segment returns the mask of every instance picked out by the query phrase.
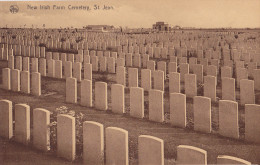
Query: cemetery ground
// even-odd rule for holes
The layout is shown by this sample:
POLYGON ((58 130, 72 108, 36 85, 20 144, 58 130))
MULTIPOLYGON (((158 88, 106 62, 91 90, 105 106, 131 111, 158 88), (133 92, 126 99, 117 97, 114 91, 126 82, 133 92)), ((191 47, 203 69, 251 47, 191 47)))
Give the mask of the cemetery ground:
MULTIPOLYGON (((165 164, 174 164, 177 154, 176 149, 178 145, 189 145, 201 148, 207 151, 208 164, 215 164, 217 160, 217 155, 228 155, 237 157, 249 161, 253 164, 260 164, 260 144, 257 144, 244 141, 244 116, 245 112, 243 106, 239 106, 239 125, 240 139, 237 140, 224 137, 217 134, 218 128, 218 102, 212 103, 212 134, 206 134, 193 131, 193 100, 187 97, 187 128, 184 129, 171 126, 169 122, 169 95, 168 90, 165 90, 164 99, 165 122, 161 123, 152 122, 148 120, 148 92, 145 92, 145 115, 144 119, 138 119, 129 116, 129 88, 125 87, 125 102, 126 114, 122 115, 111 113, 110 86, 116 82, 116 75, 93 72, 93 90, 96 81, 108 82, 108 111, 102 111, 91 108, 84 107, 77 104, 69 104, 65 102, 65 87, 66 83, 65 79, 58 79, 42 77, 42 94, 40 97, 8 91, 0 89, 0 99, 6 99, 11 101, 15 104, 20 103, 25 103, 30 105, 31 113, 32 118, 32 109, 37 108, 44 108, 52 112, 50 125, 51 135, 51 150, 47 153, 37 152, 31 147, 31 143, 28 147, 12 142, 8 142, 1 139, 1 154, 0 161, 5 158, 4 162, 12 164, 17 162, 27 164, 35 164, 35 162, 43 163, 50 160, 53 164, 65 164, 69 162, 55 157, 56 153, 56 121, 57 114, 68 114, 76 117, 76 148, 77 158, 73 163, 77 164, 81 163, 82 147, 82 125, 84 121, 95 121, 103 124, 104 128, 109 127, 118 127, 129 131, 129 164, 137 164, 138 160, 138 136, 143 135, 149 135, 161 138, 164 142, 164 146, 165 164), (6 156, 2 153, 6 150, 6 156)), ((7 61, 0 61, 0 73, 3 68, 7 67, 7 61)), ((260 104, 260 92, 256 90, 256 104, 260 104)), ((217 97, 221 98, 221 88, 218 84, 217 89, 217 97)), ((80 83, 77 84, 78 96, 80 96, 80 83)), ((198 88, 198 95, 202 95, 202 89, 198 88)), ((235 95, 239 96, 239 90, 237 90, 235 95)), ((167 82, 164 88, 168 88, 167 82)), ((1 82, 3 77, 0 77, 1 82)), ((31 127, 32 130, 32 122, 31 127)))

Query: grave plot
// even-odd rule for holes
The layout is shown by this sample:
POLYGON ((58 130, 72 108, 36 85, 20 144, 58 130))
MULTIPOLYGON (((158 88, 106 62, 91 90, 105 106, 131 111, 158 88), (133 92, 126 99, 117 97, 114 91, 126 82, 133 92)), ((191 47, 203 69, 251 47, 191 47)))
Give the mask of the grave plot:
POLYGON ((20 29, 16 31, 0 31, 2 38, 0 44, 0 78, 1 82, 0 97, 0 110, 4 113, 1 125, 1 136, 9 139, 13 137, 16 141, 25 145, 32 145, 41 151, 57 153, 57 155, 70 161, 112 164, 173 164, 198 163, 203 164, 240 162, 246 164, 250 163, 259 164, 258 154, 260 156, 259 114, 260 94, 259 85, 260 49, 256 41, 247 41, 251 33, 246 31, 244 35, 235 32, 227 32, 187 31, 162 34, 158 33, 130 35, 115 33, 66 32, 31 30, 20 29), (11 109, 15 110, 15 121, 19 124, 13 131, 11 109), (245 40, 235 40, 235 34, 245 40), (30 35, 39 36, 40 40, 35 38, 31 39, 30 35), (82 36, 82 40, 77 40, 77 36, 82 36), (88 132, 93 132, 94 139, 88 132), (222 35, 220 40, 216 35, 222 35), (16 39, 10 36, 17 35, 16 39), (46 36, 53 34, 51 38, 46 36), (244 146, 242 151, 240 145, 244 146), (50 128, 45 127, 50 124, 50 128))

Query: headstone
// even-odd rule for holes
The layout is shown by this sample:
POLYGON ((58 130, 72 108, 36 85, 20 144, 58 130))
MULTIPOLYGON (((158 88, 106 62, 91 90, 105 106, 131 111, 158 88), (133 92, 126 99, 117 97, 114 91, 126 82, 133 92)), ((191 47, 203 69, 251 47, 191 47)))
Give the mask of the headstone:
POLYGON ((128 86, 131 87, 138 87, 138 69, 136 68, 128 68, 128 86))
POLYGON ((61 53, 61 59, 60 59, 62 62, 63 67, 64 66, 66 61, 67 61, 67 54, 65 53, 61 53))
POLYGON ((86 63, 84 65, 84 79, 91 80, 92 80, 92 64, 86 63))
POLYGON ((149 55, 147 54, 143 54, 142 57, 142 66, 143 68, 147 68, 147 63, 149 60, 149 55))
POLYGON ((70 161, 71 161, 75 160, 76 154, 76 137, 75 122, 75 118, 71 116, 63 114, 61 114, 57 116, 57 153, 58 157, 61 157, 70 161))
POLYGON ((103 82, 95 82, 95 108, 101 110, 106 110, 108 109, 107 100, 107 83, 103 82))
POLYGON ((23 68, 22 63, 23 65, 23 58, 20 56, 16 56, 15 59, 15 67, 13 68, 20 70, 21 72, 23 68))
POLYGON ((193 70, 193 74, 197 75, 196 76, 196 79, 198 83, 203 83, 203 67, 204 69, 203 65, 199 64, 196 64, 192 65, 193 67, 192 66, 193 70))
POLYGON ((132 67, 132 54, 131 53, 127 53, 126 56, 126 66, 131 67, 132 67))
POLYGON ((241 105, 248 104, 255 104, 255 98, 254 85, 254 81, 252 80, 251 80, 244 79, 240 80, 240 103, 241 105))
POLYGON ((177 60, 178 61, 176 56, 170 56, 170 62, 176 62, 177 64, 177 60))
POLYGON ((164 104, 163 93, 165 92, 158 90, 150 90, 149 93, 149 120, 157 122, 163 122, 164 120, 164 104))
POLYGON ((56 60, 60 60, 60 54, 58 52, 54 52, 53 54, 53 58, 51 59, 56 60))
POLYGON ((189 63, 190 65, 195 64, 197 64, 197 58, 193 57, 189 58, 189 63))
POLYGON ((66 102, 71 103, 77 103, 77 80, 78 79, 69 77, 67 78, 66 79, 66 102))
POLYGON ((221 66, 221 78, 227 77, 228 78, 232 78, 232 68, 227 66, 223 66, 222 68, 221 66))
POLYGON ((138 138, 138 164, 141 165, 164 165, 164 142, 163 140, 156 137, 145 135, 140 135, 138 138))
POLYGON ((149 91, 151 88, 151 70, 147 69, 142 69, 141 72, 141 86, 145 91, 149 91))
POLYGON ((86 121, 84 122, 83 123, 83 160, 84 164, 104 164, 104 128, 102 124, 96 122, 90 121, 86 121))
POLYGON ((248 79, 248 75, 247 70, 246 68, 237 68, 237 73, 236 74, 237 78, 236 76, 236 82, 237 88, 240 88, 240 80, 244 79, 248 79))
POLYGON ((112 84, 111 89, 111 98, 112 108, 112 112, 121 114, 125 113, 125 97, 124 92, 125 94, 124 87, 124 86, 120 84, 112 84))
POLYGON ((3 89, 7 90, 11 90, 11 69, 7 68, 3 68, 2 71, 2 79, 3 89))
POLYGON ((111 57, 110 57, 108 58, 107 59, 107 65, 108 73, 115 73, 115 58, 111 57))
POLYGON ((254 104, 246 104, 245 107, 245 140, 248 141, 258 143, 260 143, 260 127, 259 123, 260 115, 260 105, 254 104))
POLYGON ((153 71, 155 70, 155 61, 151 61, 150 59, 147 63, 147 69, 150 69, 153 75, 153 71))
POLYGON ((186 127, 186 96, 185 94, 177 93, 170 93, 170 123, 174 126, 176 126, 184 128, 186 127))
POLYGON ((125 67, 121 66, 119 66, 117 67, 116 76, 116 80, 117 84, 120 84, 125 86, 126 82, 126 78, 124 77, 126 77, 125 72, 125 67))
POLYGON ((197 96, 197 86, 196 75, 194 74, 185 74, 185 93, 187 97, 191 97, 191 98, 195 96, 197 96))
POLYGON ((20 88, 22 93, 30 94, 28 93, 30 93, 30 73, 27 71, 21 71, 21 88, 20 88))
POLYGON ((211 131, 211 99, 206 97, 199 96, 195 96, 194 99, 193 110, 194 108, 194 130, 206 133, 210 133, 211 131))
POLYGON ((84 64, 89 63, 90 63, 90 58, 92 58, 88 55, 84 55, 83 58, 83 60, 84 64))
POLYGON ((204 76, 204 96, 210 98, 211 98, 212 101, 216 101, 216 81, 217 83, 216 77, 212 76, 204 76))
POLYGON ((55 67, 54 69, 55 65, 55 61, 51 59, 52 60, 47 60, 47 65, 48 69, 47 74, 48 77, 54 77, 55 75, 55 67))
POLYGON ((25 71, 30 71, 30 58, 28 57, 23 57, 22 64, 22 70, 25 71))
POLYGON ((254 69, 253 73, 253 77, 254 81, 255 90, 260 90, 260 69, 254 69))
POLYGON ((252 165, 250 164, 252 163, 247 161, 236 157, 224 155, 219 155, 217 158, 217 164, 221 164, 228 165, 226 164, 232 165, 230 164, 248 165, 252 165))
POLYGON ((219 103, 219 131, 220 135, 227 137, 239 139, 239 134, 238 115, 238 106, 237 102, 226 100, 220 100, 219 103))
POLYGON ((153 72, 154 89, 155 89, 159 90, 164 91, 164 72, 159 70, 157 70, 153 72))
POLYGON ((12 102, 8 100, 0 100, 0 114, 1 112, 0 119, 0 136, 5 138, 10 139, 13 137, 13 119, 12 106, 12 102))
POLYGON ((92 80, 85 79, 81 81, 81 100, 80 104, 83 106, 92 107, 92 80))
POLYGON ((100 69, 99 67, 100 71, 101 72, 106 72, 107 70, 107 57, 100 57, 99 59, 100 65, 100 69))
POLYGON ((41 108, 37 108, 33 110, 33 145, 38 149, 46 152, 46 151, 50 150, 50 130, 49 126, 50 122, 50 111, 41 108))
POLYGON ((128 164, 128 132, 125 130, 119 128, 113 127, 109 127, 107 128, 106 129, 106 164, 110 165, 115 164, 129 165, 128 164))
POLYGON ((235 79, 233 78, 228 78, 224 77, 223 79, 222 77, 222 100, 227 100, 236 101, 235 88, 235 79))
POLYGON ((179 145, 177 148, 177 159, 176 163, 177 165, 186 164, 194 164, 207 165, 207 152, 204 150, 196 147, 185 145, 179 145))
POLYGON ((144 116, 144 90, 143 88, 135 87, 131 87, 130 90, 130 116, 132 116, 138 118, 143 118, 144 116))
POLYGON ((184 80, 185 74, 189 74, 189 64, 180 64, 179 68, 180 66, 180 81, 183 82, 184 82, 184 80))
POLYGON ((96 56, 91 56, 91 60, 92 68, 93 71, 98 71, 99 67, 98 69, 98 57, 96 56))
POLYGON ((213 76, 217 77, 217 67, 213 65, 209 65, 209 67, 208 65, 206 69, 207 71, 207 76, 213 76))
POLYGON ((169 62, 168 65, 168 73, 175 72, 177 72, 177 63, 175 62, 169 62))
POLYGON ((257 63, 255 62, 250 62, 248 65, 248 76, 249 78, 253 78, 254 76, 254 69, 257 69, 257 63))
POLYGON ((31 72, 38 72, 38 58, 32 58, 31 61, 32 59, 32 63, 31 72))
POLYGON ((83 55, 81 54, 76 54, 75 57, 75 62, 79 62, 82 63, 83 61, 83 55))
POLYGON ((40 96, 41 94, 41 74, 37 72, 33 72, 32 74, 32 78, 31 91, 32 95, 36 96, 40 96))
POLYGON ((62 76, 62 61, 58 60, 54 60, 54 71, 55 69, 54 73, 54 77, 56 78, 60 78, 61 80, 62 76))
POLYGON ((45 47, 40 47, 40 57, 45 58, 45 47))
POLYGON ((12 91, 17 92, 21 91, 20 90, 20 70, 14 69, 15 70, 11 70, 11 87, 12 91))
MULTIPOLYGON (((200 60, 200 64, 203 65, 203 68, 207 68, 208 64, 208 59, 203 58, 201 59, 200 60)), ((204 69, 203 71, 205 74, 206 70, 206 69, 204 69)))
POLYGON ((30 107, 28 105, 24 104, 16 104, 15 107, 15 128, 14 133, 15 141, 26 145, 29 143, 30 139, 30 107))
POLYGON ((40 58, 39 61, 39 71, 42 76, 46 76, 46 59, 40 58))
MULTIPOLYGON (((50 60, 53 59, 53 53, 51 52, 47 52, 46 56, 46 60, 50 60)), ((55 56, 55 58, 56 58, 56 57, 55 56)))
POLYGON ((159 70, 164 72, 164 80, 166 76, 166 62, 162 61, 158 61, 160 62, 157 62, 157 70, 159 70))
POLYGON ((133 63, 133 67, 137 67, 140 68, 141 66, 141 58, 140 54, 134 54, 134 55, 133 59, 134 57, 133 63))
POLYGON ((70 62, 74 63, 74 54, 68 54, 67 59, 67 61, 72 61, 70 62))
POLYGON ((14 63, 15 59, 14 61, 14 56, 9 56, 8 59, 8 68, 13 69, 14 69, 15 64, 14 63))
POLYGON ((125 64, 125 59, 123 58, 117 58, 116 61, 116 66, 118 67, 123 66, 124 68, 125 64))
POLYGON ((76 63, 73 63, 73 77, 77 79, 78 82, 81 82, 81 75, 82 63, 78 62, 74 62, 76 63))
POLYGON ((181 86, 180 85, 180 73, 175 72, 171 72, 169 75, 169 93, 180 93, 181 86))
POLYGON ((72 77, 72 62, 70 61, 65 61, 64 68, 64 74, 65 78, 72 77))

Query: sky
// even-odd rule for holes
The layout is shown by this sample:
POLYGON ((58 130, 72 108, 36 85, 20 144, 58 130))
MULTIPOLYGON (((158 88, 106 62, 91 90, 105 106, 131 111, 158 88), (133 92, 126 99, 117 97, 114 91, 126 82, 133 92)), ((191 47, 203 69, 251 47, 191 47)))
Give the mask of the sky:
POLYGON ((32 25, 35 27, 42 28, 44 23, 46 28, 72 27, 81 28, 87 25, 111 25, 132 28, 151 28, 154 23, 158 21, 163 21, 168 23, 172 26, 178 25, 182 27, 211 28, 220 28, 224 27, 241 28, 253 28, 260 27, 260 0, 97 0, 75 1, 28 1, 18 2, 10 1, 8 2, 0 0, 0 27, 32 27, 32 25), (69 10, 68 5, 75 6, 88 6, 92 9, 90 11, 82 10, 69 10), (9 9, 11 5, 17 5, 19 10, 16 14, 11 13, 9 9), (50 10, 41 10, 39 5, 50 5, 50 10), (65 6, 64 10, 53 9, 53 5, 60 6, 65 6), (113 7, 113 10, 103 10, 104 5, 113 7), (38 9, 29 9, 27 5, 36 6, 38 9), (94 10, 94 5, 100 6, 100 10, 94 10))

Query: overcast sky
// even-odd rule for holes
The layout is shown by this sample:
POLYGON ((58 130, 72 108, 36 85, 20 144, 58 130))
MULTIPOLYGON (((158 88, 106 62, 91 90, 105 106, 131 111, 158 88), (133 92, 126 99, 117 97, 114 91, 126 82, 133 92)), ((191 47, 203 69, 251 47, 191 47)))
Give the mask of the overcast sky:
POLYGON ((260 0, 90 0, 86 1, 71 2, 67 1, 59 2, 54 1, 50 2, 0 2, 0 26, 17 27, 24 26, 26 23, 26 27, 32 27, 32 23, 36 27, 41 27, 45 24, 46 28, 53 27, 81 27, 87 25, 105 24, 110 25, 128 27, 132 28, 137 27, 141 27, 145 28, 150 27, 157 21, 164 21, 173 26, 178 25, 182 27, 204 27, 208 28, 223 27, 243 28, 247 27, 251 28, 260 27, 260 0), (77 6, 83 5, 92 7, 92 11, 78 10, 68 10, 68 5, 77 6), (101 10, 95 11, 92 6, 96 4, 103 8, 104 5, 109 6, 113 6, 114 10, 105 11, 101 10), (19 13, 13 14, 9 11, 10 5, 14 5, 15 3, 19 8, 19 13), (61 5, 65 6, 66 10, 53 10, 53 5, 61 5), (50 5, 51 10, 40 10, 39 5, 50 5), (26 5, 38 6, 38 10, 29 10, 26 5))

